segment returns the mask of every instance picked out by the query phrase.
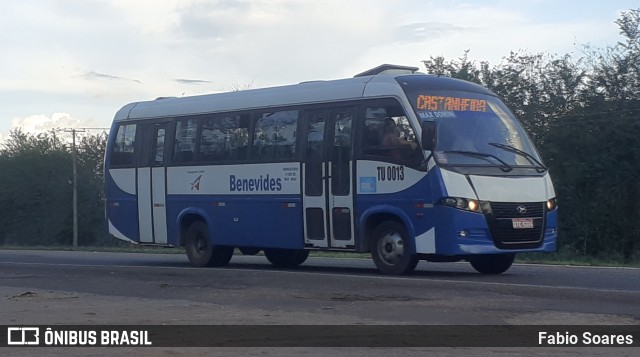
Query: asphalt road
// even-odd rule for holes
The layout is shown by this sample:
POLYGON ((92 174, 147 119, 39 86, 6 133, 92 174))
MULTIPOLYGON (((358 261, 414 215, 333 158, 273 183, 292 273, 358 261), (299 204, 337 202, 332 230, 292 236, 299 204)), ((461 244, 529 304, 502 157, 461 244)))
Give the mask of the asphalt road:
MULTIPOLYGON (((227 268, 191 268, 185 255, 88 252, 24 251, 0 250, 0 321, 10 326, 49 325, 250 325, 288 324, 335 325, 441 324, 452 325, 637 325, 640 321, 640 269, 515 265, 505 274, 494 276, 479 275, 467 263, 420 263, 414 276, 392 277, 379 275, 371 260, 311 258, 296 270, 276 270, 261 256, 235 256, 227 268)), ((503 348, 343 348, 337 347, 315 348, 160 348, 80 348, 76 347, 26 348, 17 347, 0 352, 15 356, 47 355, 56 356, 84 355, 107 356, 132 354, 142 356, 341 356, 418 356, 429 355, 456 356, 463 354, 482 356, 508 355, 529 356, 637 356, 637 348, 503 348)))
POLYGON ((72 323, 149 324, 407 324, 638 324, 640 320, 640 269, 525 265, 516 264, 506 273, 495 276, 479 275, 467 263, 420 263, 414 276, 395 277, 379 275, 369 259, 310 258, 299 269, 283 270, 274 268, 261 256, 235 256, 227 268, 191 268, 185 255, 88 252, 24 251, 0 251, 0 319, 12 323, 68 324, 72 323))

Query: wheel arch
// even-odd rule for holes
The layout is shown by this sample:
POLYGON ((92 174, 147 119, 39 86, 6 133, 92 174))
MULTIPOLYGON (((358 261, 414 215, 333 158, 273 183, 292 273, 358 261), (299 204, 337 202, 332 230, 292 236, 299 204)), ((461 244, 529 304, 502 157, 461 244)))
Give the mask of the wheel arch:
POLYGON ((176 222, 179 232, 179 246, 184 246, 185 242, 185 234, 190 225, 195 222, 198 221, 204 222, 207 226, 209 240, 212 240, 213 234, 212 223, 208 215, 201 209, 191 207, 185 209, 181 211, 177 218, 176 222))
POLYGON ((363 237, 359 241, 359 251, 366 252, 370 252, 372 235, 375 228, 383 222, 391 220, 403 224, 409 236, 409 248, 412 253, 416 255, 415 230, 413 224, 405 212, 397 207, 390 205, 379 205, 368 208, 359 218, 358 233, 359 237, 363 237))

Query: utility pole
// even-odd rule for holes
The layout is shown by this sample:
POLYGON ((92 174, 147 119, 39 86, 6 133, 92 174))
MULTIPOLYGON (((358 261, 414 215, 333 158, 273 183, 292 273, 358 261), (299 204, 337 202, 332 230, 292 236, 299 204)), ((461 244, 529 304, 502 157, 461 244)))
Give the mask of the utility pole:
POLYGON ((78 247, 78 220, 77 187, 77 158, 76 137, 76 133, 81 132, 86 132, 87 130, 96 129, 103 130, 109 128, 66 128, 61 130, 72 134, 72 155, 73 177, 73 183, 72 181, 73 189, 73 247, 74 249, 78 247))
POLYGON ((77 155, 75 137, 76 130, 74 128, 72 131, 72 139, 73 137, 72 145, 73 149, 72 153, 73 171, 73 248, 78 248, 78 226, 77 203, 77 155))
POLYGON ((76 137, 76 132, 85 132, 85 129, 81 128, 82 129, 71 128, 73 129, 63 129, 64 132, 72 132, 72 155, 73 177, 73 237, 73 248, 78 248, 78 219, 77 196, 77 160, 76 137))

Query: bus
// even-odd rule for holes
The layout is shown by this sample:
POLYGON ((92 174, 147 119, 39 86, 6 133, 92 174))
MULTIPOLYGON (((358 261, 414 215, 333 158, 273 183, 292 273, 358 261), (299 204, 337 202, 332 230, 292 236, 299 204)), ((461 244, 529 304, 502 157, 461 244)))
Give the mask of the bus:
POLYGON ((262 251, 270 263, 278 267, 293 268, 303 263, 311 251, 325 251, 369 253, 380 273, 396 275, 412 273, 420 259, 432 262, 468 261, 480 274, 499 274, 510 268, 518 252, 555 252, 557 233, 556 197, 549 173, 520 122, 495 94, 480 85, 455 79, 424 74, 414 67, 382 65, 347 79, 304 82, 293 85, 177 98, 172 97, 127 104, 115 114, 105 154, 106 219, 110 235, 136 244, 183 247, 192 266, 227 266, 237 248, 244 254, 256 254, 262 251))

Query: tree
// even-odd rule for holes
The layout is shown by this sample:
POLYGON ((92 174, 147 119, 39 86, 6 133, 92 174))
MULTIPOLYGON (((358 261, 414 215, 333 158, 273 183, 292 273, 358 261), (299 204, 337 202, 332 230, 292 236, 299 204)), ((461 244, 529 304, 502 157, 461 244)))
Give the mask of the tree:
POLYGON ((103 162, 107 139, 107 134, 100 134, 96 135, 88 135, 81 138, 77 147, 78 157, 78 201, 82 211, 79 215, 79 239, 81 244, 90 245, 103 245, 111 242, 111 238, 107 237, 104 216, 104 211, 103 162))
POLYGON ((6 244, 29 245, 60 243, 64 238, 61 234, 66 221, 71 212, 71 205, 63 205, 62 202, 70 202, 71 195, 70 174, 71 157, 65 146, 53 132, 36 135, 29 134, 17 129, 11 132, 0 157, 0 171, 7 174, 0 175, 0 239, 6 244))
POLYGON ((423 61, 428 72, 438 75, 447 75, 480 83, 499 95, 512 109, 534 139, 553 177, 560 204, 560 249, 582 255, 616 257, 628 261, 640 258, 640 229, 636 223, 640 213, 640 117, 640 9, 623 12, 617 21, 623 40, 605 50, 584 45, 584 57, 576 59, 569 55, 530 54, 522 52, 512 52, 495 67, 483 61, 480 65, 468 60, 468 50, 459 60, 449 61, 438 57, 423 61))
POLYGON ((618 101, 637 100, 640 96, 640 9, 624 11, 616 22, 620 29, 620 34, 624 36, 624 41, 611 46, 604 50, 594 49, 588 46, 584 46, 587 56, 590 60, 593 70, 590 76, 591 82, 589 94, 592 100, 601 102, 606 101, 618 101))
MULTIPOLYGON (((11 132, 0 153, 0 171, 9 174, 0 175, 0 243, 15 245, 70 245, 72 238, 72 167, 70 146, 59 138, 54 131, 35 135, 16 129, 11 132)), ((112 240, 106 236, 104 224, 103 181, 102 164, 106 142, 106 134, 82 137, 78 145, 78 188, 80 244, 106 244, 112 240)))

